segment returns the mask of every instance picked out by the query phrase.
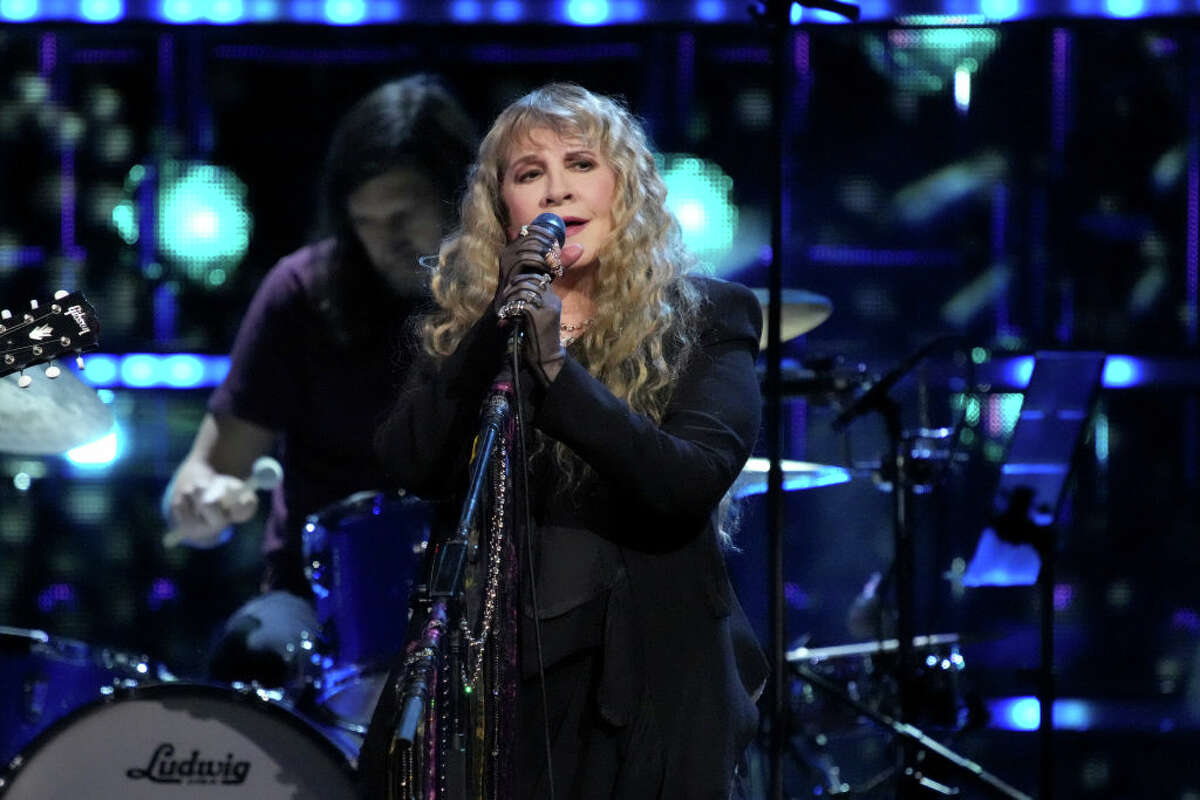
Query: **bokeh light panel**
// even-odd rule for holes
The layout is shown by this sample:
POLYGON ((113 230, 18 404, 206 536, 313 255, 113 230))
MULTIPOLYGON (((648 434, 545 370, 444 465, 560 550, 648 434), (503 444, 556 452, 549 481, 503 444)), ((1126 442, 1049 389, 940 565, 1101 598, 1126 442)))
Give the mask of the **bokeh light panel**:
POLYGON ((738 210, 732 201, 733 180, 716 164, 687 154, 666 154, 660 158, 660 168, 668 189, 666 204, 679 221, 686 245, 700 256, 713 255, 726 251, 732 245, 738 224, 738 210))
MULTIPOLYGON (((275 22, 336 25, 426 23, 520 24, 535 21, 587 26, 621 24, 671 23, 708 24, 751 23, 747 3, 718 0, 517 0, 455 0, 451 2, 397 2, 393 0, 0 0, 0 21, 25 23, 47 21, 98 23, 130 21, 176 24, 231 24, 275 22)), ((865 0, 859 5, 861 20, 912 25, 969 26, 1026 18, 1075 16, 1121 19, 1195 13, 1193 0, 1161 0, 1152 4, 1142 0, 973 0, 965 5, 944 0, 865 0)), ((844 24, 849 20, 842 14, 792 3, 787 10, 792 25, 844 24)))
POLYGON ((156 234, 159 246, 165 257, 180 267, 191 281, 212 287, 220 286, 237 266, 248 248, 252 221, 246 202, 246 186, 231 171, 215 165, 193 164, 189 165, 166 165, 163 170, 165 178, 159 188, 156 234))

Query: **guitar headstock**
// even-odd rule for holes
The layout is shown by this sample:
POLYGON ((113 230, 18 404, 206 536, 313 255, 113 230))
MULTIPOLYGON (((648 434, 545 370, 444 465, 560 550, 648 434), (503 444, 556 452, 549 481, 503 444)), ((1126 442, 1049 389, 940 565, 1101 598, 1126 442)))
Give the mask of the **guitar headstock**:
MULTIPOLYGON (((37 301, 31 301, 29 310, 16 317, 7 308, 0 313, 0 377, 55 359, 65 354, 76 355, 95 349, 98 344, 99 324, 95 311, 80 292, 70 293, 60 290, 49 303, 42 304, 37 301)), ((47 376, 52 378, 60 374, 58 368, 52 366, 47 371, 47 376)), ((22 385, 28 385, 28 376, 23 376, 22 385)))

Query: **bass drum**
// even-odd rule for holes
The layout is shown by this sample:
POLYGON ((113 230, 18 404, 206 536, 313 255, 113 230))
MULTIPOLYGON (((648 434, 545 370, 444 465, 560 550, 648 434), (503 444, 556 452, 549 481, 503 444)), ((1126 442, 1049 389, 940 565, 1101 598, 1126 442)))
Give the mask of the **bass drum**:
POLYGON ((129 800, 188 797, 311 800, 354 797, 356 781, 348 755, 318 729, 277 701, 255 691, 194 684, 172 683, 115 691, 111 697, 75 711, 39 736, 25 752, 13 759, 0 783, 0 795, 6 800, 64 800, 87 797, 129 800))
POLYGON ((102 693, 121 688, 174 679, 166 669, 145 656, 89 645, 83 642, 49 635, 43 631, 0 626, 0 766, 4 765, 37 735, 66 714, 101 697, 102 693))

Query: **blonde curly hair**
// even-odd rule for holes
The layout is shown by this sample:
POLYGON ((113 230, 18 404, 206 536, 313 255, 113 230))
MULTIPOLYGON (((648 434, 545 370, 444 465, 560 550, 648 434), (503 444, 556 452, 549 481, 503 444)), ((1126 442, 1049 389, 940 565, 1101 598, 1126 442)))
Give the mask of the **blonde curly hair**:
POLYGON ((618 101, 569 83, 554 83, 536 89, 508 106, 498 117, 480 145, 461 206, 461 228, 443 243, 431 288, 439 309, 424 325, 424 346, 434 357, 447 357, 491 303, 498 283, 498 260, 510 225, 500 189, 514 145, 528 140, 535 129, 549 129, 562 138, 581 140, 605 158, 616 175, 612 233, 599 249, 593 300, 595 312, 593 322, 571 346, 572 355, 634 410, 659 422, 695 334, 700 294, 686 276, 695 266, 683 245, 678 223, 665 206, 666 189, 640 122, 618 101))

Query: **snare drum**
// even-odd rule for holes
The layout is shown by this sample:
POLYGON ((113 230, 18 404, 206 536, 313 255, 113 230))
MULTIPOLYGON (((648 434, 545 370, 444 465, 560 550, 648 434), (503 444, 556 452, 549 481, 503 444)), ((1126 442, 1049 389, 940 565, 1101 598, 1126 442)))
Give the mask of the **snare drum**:
POLYGON ((174 679, 167 670, 144 656, 103 648, 96 648, 79 641, 51 636, 42 631, 13 628, 0 626, 0 765, 4 764, 40 732, 68 713, 99 698, 104 690, 174 679))
POLYGON ((408 639, 409 597, 423 561, 433 515, 430 504, 409 496, 361 491, 308 517, 303 538, 306 573, 315 596, 321 631, 318 642, 319 674, 316 702, 348 729, 364 733, 385 681, 389 658, 402 651, 408 639))
POLYGON ((112 696, 74 711, 38 737, 24 753, 14 759, 0 782, 0 795, 6 800, 44 800, 86 798, 119 798, 126 800, 191 797, 319 800, 355 797, 354 772, 346 753, 306 720, 264 693, 204 685, 168 683, 115 691, 112 696))

